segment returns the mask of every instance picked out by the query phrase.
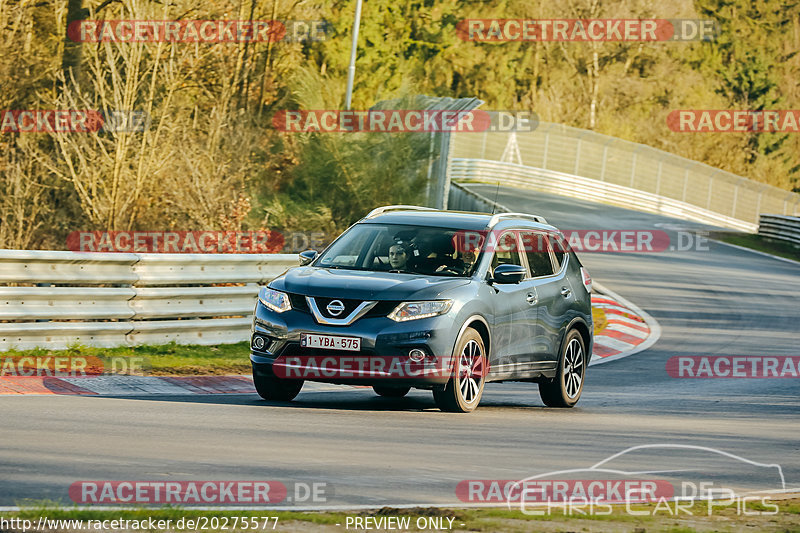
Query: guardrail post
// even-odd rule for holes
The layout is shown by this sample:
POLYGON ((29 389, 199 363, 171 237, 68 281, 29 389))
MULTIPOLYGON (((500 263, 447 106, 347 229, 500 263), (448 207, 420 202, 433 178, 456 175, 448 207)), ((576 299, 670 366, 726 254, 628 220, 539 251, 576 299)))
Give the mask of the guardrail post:
POLYGON ((761 186, 758 195, 757 200, 756 213, 756 217, 757 219, 760 215, 761 211, 761 205, 764 188, 765 187, 761 186))
POLYGON ((684 177, 683 189, 682 194, 682 202, 686 203, 686 199, 688 186, 689 176, 689 166, 686 166, 684 177))
POLYGON ((549 136, 549 132, 545 132, 545 136, 543 148, 543 157, 542 168, 547 168, 548 150, 549 136))
POLYGON ((604 143, 603 150, 601 166, 600 180, 605 182, 605 177, 606 165, 607 159, 608 145, 611 141, 606 141, 608 142, 604 143))
POLYGON ((709 182, 708 193, 706 209, 710 210, 712 194, 713 184, 713 176, 719 171, 717 170, 716 170, 709 175, 709 182))
POLYGON ((634 149, 632 156, 632 164, 630 180, 630 187, 634 189, 635 181, 636 163, 637 159, 637 155, 638 147, 634 149))
POLYGON ((575 160, 573 174, 578 175, 580 155, 581 149, 581 139, 582 135, 579 135, 577 142, 575 160))
POLYGON ((663 157, 660 157, 658 162, 658 166, 656 182, 656 195, 660 195, 661 181, 662 177, 663 157))
POLYGON ((433 157, 435 144, 435 132, 431 131, 430 135, 427 177, 426 205, 430 205, 436 201, 434 197, 436 189, 436 184, 432 178, 433 165, 434 165, 433 157))

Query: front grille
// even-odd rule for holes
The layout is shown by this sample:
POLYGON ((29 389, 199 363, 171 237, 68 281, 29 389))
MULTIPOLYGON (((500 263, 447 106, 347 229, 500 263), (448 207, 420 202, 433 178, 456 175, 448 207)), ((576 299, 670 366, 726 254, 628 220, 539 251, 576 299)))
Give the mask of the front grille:
MULTIPOLYGON (((345 318, 359 305, 364 302, 363 300, 315 297, 314 299, 319 310, 323 317, 328 318, 345 318), (331 301, 339 299, 345 306, 345 310, 335 317, 329 313, 326 307, 331 301)), ((383 300, 376 303, 362 318, 368 318, 385 317, 395 309, 402 301, 383 300)), ((305 295, 293 293, 288 293, 292 309, 298 311, 311 314, 311 312, 305 295)))
POLYGON ((323 317, 331 319, 342 319, 350 315, 357 307, 363 303, 363 300, 346 299, 338 298, 333 298, 315 297, 314 300, 319 310, 323 317), (344 306, 344 310, 336 315, 332 314, 328 311, 327 306, 334 300, 340 301, 344 306))

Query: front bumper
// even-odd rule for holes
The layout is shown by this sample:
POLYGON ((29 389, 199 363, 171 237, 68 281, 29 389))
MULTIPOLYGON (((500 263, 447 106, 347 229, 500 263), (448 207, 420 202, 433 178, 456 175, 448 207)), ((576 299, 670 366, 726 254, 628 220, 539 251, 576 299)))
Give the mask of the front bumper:
POLYGON ((347 326, 320 325, 309 312, 294 309, 281 313, 274 313, 259 302, 256 307, 251 339, 251 361, 254 375, 276 376, 332 383, 360 385, 405 386, 424 388, 445 384, 449 378, 453 351, 458 330, 450 313, 440 316, 403 322, 396 322, 384 316, 362 318, 347 326), (355 337, 361 338, 361 348, 359 352, 301 347, 302 333, 355 337), (422 350, 426 355, 424 363, 411 363, 407 355, 412 348, 422 350), (263 348, 256 348, 253 341, 259 336, 264 339, 263 348))

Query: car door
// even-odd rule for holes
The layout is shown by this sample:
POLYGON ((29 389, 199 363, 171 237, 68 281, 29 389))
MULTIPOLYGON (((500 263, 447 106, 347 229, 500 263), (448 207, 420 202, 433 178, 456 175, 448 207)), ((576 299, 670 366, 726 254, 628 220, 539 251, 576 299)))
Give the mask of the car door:
MULTIPOLYGON (((493 304, 495 321, 494 334, 494 350, 496 368, 490 369, 493 373, 512 374, 516 372, 516 365, 529 361, 533 348, 534 323, 530 320, 530 313, 532 292, 528 282, 523 281, 517 284, 500 284, 495 282, 492 286, 494 291, 493 304)), ((493 246, 493 255, 490 267, 490 274, 494 273, 494 268, 502 264, 512 264, 524 266, 524 260, 521 254, 517 231, 507 230, 500 233, 493 246)))
POLYGON ((527 265, 531 275, 530 285, 534 288, 537 297, 536 305, 529 309, 535 323, 533 336, 532 361, 543 363, 557 363, 562 323, 573 299, 571 284, 567 276, 567 271, 563 262, 567 256, 560 254, 562 261, 558 263, 554 255, 550 235, 545 232, 526 230, 521 232, 522 244, 527 265))

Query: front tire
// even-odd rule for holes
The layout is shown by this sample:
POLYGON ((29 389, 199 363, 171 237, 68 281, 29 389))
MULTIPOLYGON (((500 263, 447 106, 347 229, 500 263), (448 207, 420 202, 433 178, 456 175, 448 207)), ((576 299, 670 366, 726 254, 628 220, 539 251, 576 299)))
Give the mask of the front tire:
POLYGON ((433 394, 437 405, 442 411, 466 413, 476 409, 480 401, 487 372, 487 357, 483 339, 475 329, 467 328, 458 342, 454 354, 454 370, 452 376, 443 389, 435 387, 433 394))
POLYGON ((410 387, 399 387, 377 386, 373 386, 373 390, 380 396, 390 398, 399 398, 403 397, 410 391, 410 387))
POLYGON ((292 401, 298 394, 303 386, 304 380, 282 379, 274 376, 260 375, 253 372, 253 379, 254 385, 259 396, 265 400, 274 401, 292 401))
POLYGON ((569 331, 563 343, 556 375, 552 381, 539 383, 540 397, 547 407, 571 408, 577 403, 581 395, 585 377, 587 359, 584 341, 579 332, 573 329, 569 331))

